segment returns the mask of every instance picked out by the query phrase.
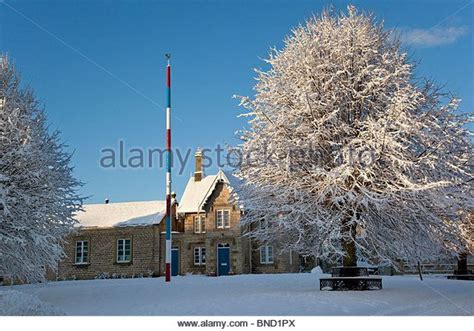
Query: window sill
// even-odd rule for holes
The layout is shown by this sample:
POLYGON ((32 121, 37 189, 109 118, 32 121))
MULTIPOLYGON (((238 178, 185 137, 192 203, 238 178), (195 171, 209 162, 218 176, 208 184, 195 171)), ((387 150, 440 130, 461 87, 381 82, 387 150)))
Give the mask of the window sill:
POLYGON ((73 263, 73 266, 78 268, 82 268, 87 267, 91 264, 89 263, 73 263))

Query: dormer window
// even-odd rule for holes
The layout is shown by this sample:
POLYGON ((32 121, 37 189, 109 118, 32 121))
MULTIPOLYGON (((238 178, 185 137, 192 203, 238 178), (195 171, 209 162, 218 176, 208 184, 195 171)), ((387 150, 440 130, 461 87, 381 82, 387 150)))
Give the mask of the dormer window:
POLYGON ((216 211, 216 227, 221 229, 226 228, 230 228, 230 210, 226 209, 220 209, 216 211))

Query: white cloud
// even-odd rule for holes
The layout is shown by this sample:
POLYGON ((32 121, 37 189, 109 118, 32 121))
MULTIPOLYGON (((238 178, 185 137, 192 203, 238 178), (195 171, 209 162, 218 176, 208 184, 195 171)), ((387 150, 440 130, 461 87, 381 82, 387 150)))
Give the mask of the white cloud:
POLYGON ((400 30, 400 40, 404 43, 408 45, 422 47, 432 47, 452 44, 462 37, 468 33, 468 29, 464 26, 453 26, 449 27, 437 27, 429 29, 413 28, 406 28, 400 30))

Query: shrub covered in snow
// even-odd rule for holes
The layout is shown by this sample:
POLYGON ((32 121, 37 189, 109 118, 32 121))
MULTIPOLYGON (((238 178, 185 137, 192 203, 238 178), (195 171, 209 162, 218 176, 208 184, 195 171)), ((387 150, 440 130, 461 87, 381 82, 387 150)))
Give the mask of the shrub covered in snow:
POLYGON ((109 273, 107 272, 100 272, 100 273, 96 275, 95 279, 107 279, 111 278, 109 273))

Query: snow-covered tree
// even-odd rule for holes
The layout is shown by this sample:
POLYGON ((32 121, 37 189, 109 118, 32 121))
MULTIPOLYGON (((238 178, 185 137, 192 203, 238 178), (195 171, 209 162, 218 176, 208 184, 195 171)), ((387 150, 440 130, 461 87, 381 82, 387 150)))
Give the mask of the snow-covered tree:
POLYGON ((463 236, 467 239, 465 243, 464 250, 459 253, 458 257, 458 261, 457 272, 460 274, 467 274, 468 270, 468 263, 467 259, 469 254, 474 254, 474 214, 472 213, 463 212, 460 216, 462 221, 461 225, 461 229, 463 236))
POLYGON ((268 71, 258 70, 255 98, 241 97, 241 104, 249 111, 241 115, 248 117, 249 128, 241 132, 242 143, 239 147, 242 162, 236 174, 245 183, 238 191, 239 198, 245 207, 244 225, 252 224, 250 235, 264 242, 285 242, 284 249, 337 261, 341 259, 346 266, 356 265, 358 257, 375 262, 395 262, 400 258, 416 260, 433 258, 435 253, 444 250, 460 252, 467 239, 458 214, 473 209, 472 144, 466 124, 471 120, 457 110, 460 100, 442 93, 433 84, 413 76, 413 67, 393 33, 388 31, 369 14, 359 12, 351 5, 347 13, 333 14, 330 10, 298 27, 285 40, 283 50, 273 49, 267 61, 268 71), (261 220, 265 220, 268 226, 257 226, 261 220))
POLYGON ((31 89, 21 87, 19 77, 13 65, 8 63, 7 58, 0 55, 0 265, 0 275, 7 275, 20 280, 32 282, 44 280, 46 269, 55 270, 63 254, 62 243, 64 238, 72 229, 75 222, 73 218, 74 213, 81 208, 82 200, 78 195, 77 190, 81 184, 73 177, 70 162, 71 155, 65 152, 65 147, 60 141, 58 132, 49 133, 45 120, 45 115, 31 89))

